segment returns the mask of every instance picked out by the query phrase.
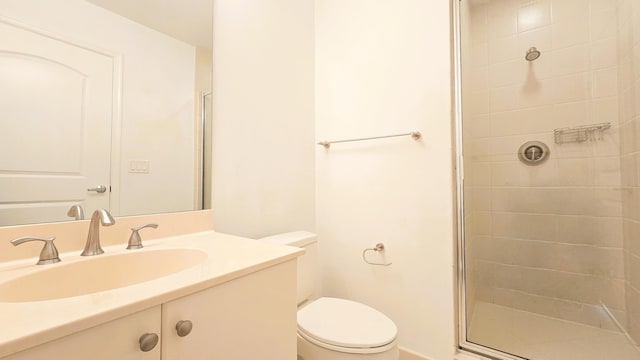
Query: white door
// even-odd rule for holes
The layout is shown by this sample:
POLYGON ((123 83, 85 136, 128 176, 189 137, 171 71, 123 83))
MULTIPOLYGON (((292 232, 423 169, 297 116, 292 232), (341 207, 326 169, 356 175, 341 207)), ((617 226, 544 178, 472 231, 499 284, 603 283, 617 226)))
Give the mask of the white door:
POLYGON ((0 225, 7 225, 68 220, 67 211, 74 204, 82 205, 87 217, 96 208, 109 208, 110 186, 110 155, 114 67, 113 58, 59 39, 12 24, 0 21, 0 225), (101 185, 107 188, 105 192, 87 191, 101 185))

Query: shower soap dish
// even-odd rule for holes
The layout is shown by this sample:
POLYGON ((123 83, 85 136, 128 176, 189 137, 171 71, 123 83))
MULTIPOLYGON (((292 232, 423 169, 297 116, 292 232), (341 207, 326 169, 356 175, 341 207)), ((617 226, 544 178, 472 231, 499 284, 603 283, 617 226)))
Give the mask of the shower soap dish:
POLYGON ((611 123, 601 123, 581 126, 560 128, 554 130, 554 140, 556 144, 591 141, 604 140, 603 132, 606 130, 611 128, 611 123))

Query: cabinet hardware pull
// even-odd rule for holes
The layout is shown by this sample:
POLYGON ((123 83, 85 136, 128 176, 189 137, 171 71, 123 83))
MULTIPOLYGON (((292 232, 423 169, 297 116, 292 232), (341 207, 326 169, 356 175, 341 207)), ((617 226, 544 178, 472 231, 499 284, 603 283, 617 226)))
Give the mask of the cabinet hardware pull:
POLYGON ((183 337, 187 336, 191 331, 193 327, 192 321, 188 320, 179 320, 176 325, 176 329, 178 336, 183 337))
POLYGON ((158 335, 154 333, 146 333, 141 336, 139 340, 140 346, 140 350, 144 352, 147 352, 153 350, 157 344, 159 339, 158 335))

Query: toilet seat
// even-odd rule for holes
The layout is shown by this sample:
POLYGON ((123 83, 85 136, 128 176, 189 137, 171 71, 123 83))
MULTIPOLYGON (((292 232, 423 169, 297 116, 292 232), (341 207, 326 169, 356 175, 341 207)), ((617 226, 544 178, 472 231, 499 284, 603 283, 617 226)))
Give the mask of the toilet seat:
POLYGON ((395 346, 395 342, 397 335, 397 328, 391 319, 380 312, 364 304, 344 299, 324 297, 316 300, 298 311, 298 331, 299 335, 315 345, 332 350, 350 353, 377 353, 386 351, 395 346))

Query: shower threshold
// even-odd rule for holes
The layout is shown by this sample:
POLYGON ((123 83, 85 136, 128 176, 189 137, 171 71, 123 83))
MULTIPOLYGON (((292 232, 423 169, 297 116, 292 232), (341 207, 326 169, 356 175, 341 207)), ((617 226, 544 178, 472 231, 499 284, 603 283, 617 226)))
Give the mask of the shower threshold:
POLYGON ((470 342, 535 360, 601 360, 606 359, 629 360, 640 360, 640 352, 637 347, 632 344, 623 333, 589 326, 484 302, 478 302, 471 320, 468 337, 470 342))

